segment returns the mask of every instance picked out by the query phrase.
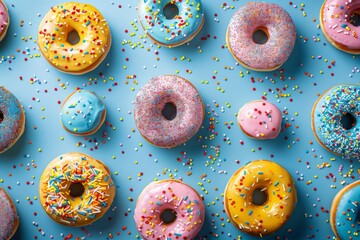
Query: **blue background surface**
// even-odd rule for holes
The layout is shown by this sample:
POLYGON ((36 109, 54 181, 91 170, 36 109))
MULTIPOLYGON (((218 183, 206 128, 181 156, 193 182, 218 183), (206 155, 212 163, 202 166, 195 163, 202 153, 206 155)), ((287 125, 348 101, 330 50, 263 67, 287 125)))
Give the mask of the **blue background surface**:
POLYGON ((21 100, 26 112, 26 131, 15 146, 0 156, 0 186, 6 189, 14 200, 21 222, 14 239, 62 239, 70 234, 74 237, 90 239, 133 239, 140 238, 133 220, 133 213, 137 196, 146 185, 155 179, 179 178, 192 186, 203 196, 206 207, 206 221, 199 236, 208 239, 256 239, 237 230, 229 221, 223 209, 223 192, 226 184, 233 173, 247 162, 258 159, 268 159, 278 162, 288 170, 295 180, 298 193, 298 204, 291 218, 280 231, 264 239, 330 239, 334 238, 329 223, 329 209, 334 195, 345 185, 359 179, 359 162, 344 160, 323 149, 316 141, 311 128, 311 109, 318 96, 333 85, 344 83, 359 83, 358 58, 337 50, 326 41, 319 26, 319 12, 322 0, 291 1, 275 1, 286 9, 292 17, 297 29, 297 41, 293 53, 280 70, 264 73, 250 71, 238 65, 225 46, 225 32, 231 17, 246 1, 220 0, 202 0, 206 16, 204 27, 190 44, 171 49, 156 46, 147 38, 137 19, 137 0, 117 0, 87 1, 97 7, 108 20, 112 32, 113 44, 107 57, 97 69, 85 75, 75 76, 62 73, 51 67, 41 55, 36 42, 38 25, 49 8, 64 1, 30 0, 5 0, 10 12, 11 23, 7 36, 0 44, 0 83, 11 91, 21 100), (52 221, 43 210, 38 200, 38 183, 44 167, 56 156, 71 151, 83 152, 102 160, 110 168, 117 187, 117 194, 112 207, 101 220, 83 228, 64 227, 52 221), (171 149, 159 149, 146 142, 137 131, 133 118, 133 101, 139 89, 154 75, 177 74, 190 80, 198 89, 206 105, 206 113, 202 129, 186 145, 171 149), (59 121, 60 103, 77 87, 94 91, 103 98, 108 114, 105 125, 95 134, 87 138, 71 136, 62 128, 59 121), (277 105, 283 113, 282 132, 275 140, 259 141, 246 137, 236 124, 236 114, 241 106, 249 101, 264 97, 277 105))

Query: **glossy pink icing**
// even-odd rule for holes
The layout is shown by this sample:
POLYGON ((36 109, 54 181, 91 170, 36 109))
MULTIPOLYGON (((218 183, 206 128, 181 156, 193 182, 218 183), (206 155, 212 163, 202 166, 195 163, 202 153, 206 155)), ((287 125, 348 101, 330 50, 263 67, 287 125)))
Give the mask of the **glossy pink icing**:
POLYGON ((170 148, 183 144, 195 135, 200 128, 202 124, 204 116, 204 105, 201 97, 195 87, 188 81, 183 78, 173 75, 165 75, 152 78, 148 83, 143 86, 137 95, 135 101, 135 107, 134 114, 136 125, 139 131, 148 141, 156 146, 170 148), (162 114, 162 111, 166 103, 172 103, 176 106, 177 114, 174 120, 166 120, 162 114))
POLYGON ((259 139, 272 139, 277 137, 281 129, 282 115, 278 107, 277 107, 271 103, 261 100, 253 101, 246 104, 240 109, 237 117, 238 123, 241 128, 245 133, 251 137, 259 139))
POLYGON ((8 23, 8 20, 9 18, 7 10, 3 2, 0 0, 0 35, 2 35, 4 31, 6 31, 8 23))
POLYGON ((352 0, 328 0, 324 3, 323 12, 323 29, 330 38, 336 42, 346 46, 350 49, 360 49, 360 41, 358 37, 360 34, 360 28, 355 26, 348 22, 348 19, 352 13, 360 8, 360 1, 352 0))
POLYGON ((205 214, 205 207, 202 200, 195 190, 189 186, 179 181, 173 180, 167 180, 163 181, 150 183, 141 193, 138 199, 134 214, 134 218, 138 230, 144 239, 193 239, 201 229, 204 222, 205 214), (177 217, 175 221, 170 224, 164 224, 159 215, 166 209, 170 209, 176 212, 177 217))
POLYGON ((283 8, 278 5, 271 3, 253 2, 249 2, 242 7, 235 13, 230 22, 228 27, 227 36, 228 46, 237 60, 250 68, 260 70, 269 70, 280 67, 288 58, 293 50, 296 39, 296 29, 290 16, 283 8), (253 33, 259 29, 265 29, 268 33, 268 41, 264 44, 256 44, 252 38, 253 33))

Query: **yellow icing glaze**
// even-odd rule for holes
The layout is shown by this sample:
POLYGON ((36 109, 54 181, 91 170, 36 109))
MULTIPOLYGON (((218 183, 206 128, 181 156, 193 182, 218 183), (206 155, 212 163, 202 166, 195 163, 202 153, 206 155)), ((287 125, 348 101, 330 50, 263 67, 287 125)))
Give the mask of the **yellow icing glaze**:
POLYGON ((55 67, 61 71, 77 74, 85 73, 95 68, 105 57, 111 45, 111 36, 109 27, 106 20, 96 8, 89 4, 85 4, 74 2, 68 2, 51 8, 42 21, 39 26, 38 39, 39 48, 47 60, 55 67), (73 45, 67 41, 68 35, 71 31, 76 31, 80 37, 80 41, 73 45))
POLYGON ((266 160, 258 160, 249 163, 237 170, 231 178, 228 183, 225 190, 225 198, 224 203, 226 212, 233 224, 242 231, 252 235, 256 235, 261 236, 270 234, 276 231, 290 218, 297 201, 296 189, 291 176, 283 167, 276 163, 266 160), (261 205, 257 205, 253 203, 253 190, 260 189, 267 194, 267 201, 261 205))
POLYGON ((83 153, 71 152, 57 157, 52 161, 48 165, 41 176, 39 186, 39 200, 46 213, 55 221, 66 226, 84 226, 92 223, 103 216, 110 207, 116 194, 116 187, 113 182, 109 169, 99 160, 94 159, 90 156, 83 153), (84 190, 81 196, 72 197, 70 188, 73 183, 79 183, 83 186, 84 190))

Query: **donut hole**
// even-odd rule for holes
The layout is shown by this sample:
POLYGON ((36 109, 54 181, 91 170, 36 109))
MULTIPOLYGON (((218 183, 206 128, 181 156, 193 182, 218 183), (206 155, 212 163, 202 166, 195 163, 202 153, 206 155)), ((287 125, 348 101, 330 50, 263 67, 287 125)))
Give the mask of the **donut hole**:
POLYGON ((170 3, 169 3, 165 5, 163 9, 163 15, 164 15, 166 19, 174 19, 179 13, 179 9, 176 4, 170 3))
POLYGON ((67 40, 66 40, 69 44, 74 45, 78 44, 80 40, 80 37, 78 33, 74 28, 73 30, 69 31, 67 35, 67 40))
POLYGON ((252 202, 254 205, 263 206, 268 200, 268 195, 266 190, 259 188, 257 188, 253 191, 252 196, 252 202))
POLYGON ((78 182, 73 182, 75 183, 71 183, 69 189, 71 198, 72 197, 78 197, 82 196, 85 190, 85 189, 82 183, 78 182))
POLYGON ((177 217, 177 213, 174 210, 170 209, 166 209, 161 212, 160 217, 161 221, 166 224, 170 224, 174 222, 175 221, 177 217))
POLYGON ((256 29, 253 33, 252 38, 255 43, 261 45, 265 44, 269 39, 269 37, 268 32, 266 28, 260 28, 256 29))
POLYGON ((0 124, 3 122, 4 118, 4 112, 3 114, 2 110, 0 110, 0 124))
POLYGON ((165 119, 169 121, 173 120, 173 118, 174 120, 177 114, 177 109, 174 103, 170 102, 166 102, 162 110, 162 114, 165 119))
POLYGON ((357 27, 360 26, 360 9, 357 9, 357 10, 351 13, 348 19, 348 23, 349 22, 353 25, 357 27))
POLYGON ((356 124, 356 120, 355 116, 351 113, 345 112, 341 117, 340 122, 343 128, 347 130, 348 130, 352 129, 355 125, 356 124))

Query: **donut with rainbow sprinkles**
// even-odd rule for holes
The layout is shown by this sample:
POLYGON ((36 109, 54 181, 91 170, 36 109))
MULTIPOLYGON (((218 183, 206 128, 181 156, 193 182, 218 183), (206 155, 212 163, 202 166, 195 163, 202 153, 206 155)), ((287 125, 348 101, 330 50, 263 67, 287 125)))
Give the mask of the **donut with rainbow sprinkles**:
POLYGON ((179 46, 192 40, 201 29, 204 23, 204 12, 202 4, 200 0, 183 1, 181 0, 159 0, 155 1, 151 0, 140 0, 138 9, 139 13, 139 17, 141 25, 146 32, 149 38, 154 42, 160 45, 171 47, 179 46))
POLYGON ((360 159, 360 153, 360 86, 354 85, 337 85, 326 91, 314 104, 312 112, 312 128, 316 138, 321 145, 328 150, 347 159, 360 159))
POLYGON ((88 155, 81 153, 72 152, 57 157, 52 161, 48 165, 43 172, 40 180, 39 189, 39 197, 41 205, 50 218, 59 223, 68 226, 84 226, 92 223, 103 216, 110 207, 116 194, 116 188, 111 177, 109 169, 100 161, 95 159, 88 155))
POLYGON ((281 228, 288 220, 292 214, 297 202, 297 193, 293 179, 286 169, 274 162, 266 160, 257 160, 248 163, 235 172, 229 181, 225 189, 224 196, 224 204, 226 212, 233 224, 240 230, 246 233, 261 237, 273 233, 281 228))

